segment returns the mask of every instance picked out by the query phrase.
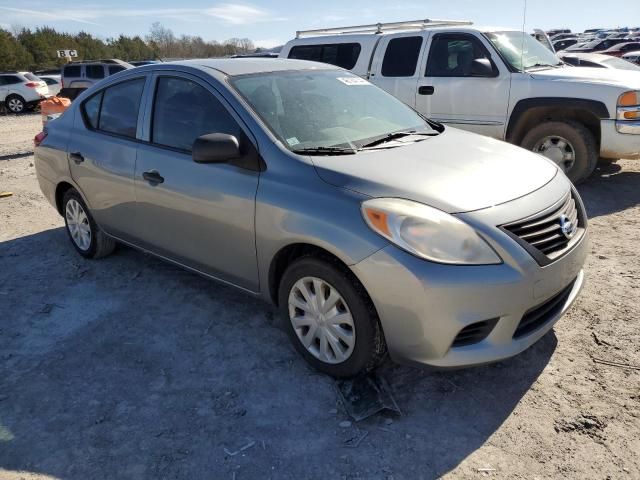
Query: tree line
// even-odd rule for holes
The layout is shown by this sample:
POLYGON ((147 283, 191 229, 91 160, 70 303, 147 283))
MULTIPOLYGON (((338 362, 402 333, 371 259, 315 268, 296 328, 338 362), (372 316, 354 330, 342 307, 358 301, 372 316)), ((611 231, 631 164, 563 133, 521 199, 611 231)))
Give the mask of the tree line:
POLYGON ((121 36, 104 40, 85 32, 74 34, 59 32, 50 27, 40 27, 33 30, 26 28, 14 28, 12 32, 0 28, 0 71, 9 70, 24 70, 33 71, 55 68, 67 63, 65 59, 57 57, 57 49, 73 49, 78 51, 78 60, 90 60, 116 58, 127 61, 175 58, 198 58, 219 57, 256 51, 252 41, 247 38, 233 38, 222 42, 206 41, 199 36, 182 35, 177 37, 171 30, 156 22, 151 27, 149 33, 144 39, 140 36, 121 36))

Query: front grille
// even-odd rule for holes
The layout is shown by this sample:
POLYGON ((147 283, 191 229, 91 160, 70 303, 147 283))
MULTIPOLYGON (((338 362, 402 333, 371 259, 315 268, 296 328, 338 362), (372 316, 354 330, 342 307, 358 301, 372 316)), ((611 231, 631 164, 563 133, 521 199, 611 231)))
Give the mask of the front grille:
POLYGON ((452 347, 458 347, 465 346, 477 343, 485 339, 493 329, 497 322, 498 318, 491 319, 474 323, 462 329, 458 334, 454 340, 452 347))
POLYGON ((514 340, 534 332, 540 328, 550 320, 559 314, 569 297, 575 283, 575 279, 560 292, 543 303, 527 311, 523 316, 513 336, 514 340))
POLYGON ((584 232, 585 222, 585 216, 581 210, 581 206, 574 193, 570 191, 563 199, 545 211, 523 220, 502 226, 503 231, 507 232, 530 252, 539 263, 546 264, 558 258, 577 242, 584 232), (566 235, 563 231, 563 225, 567 226, 567 221, 576 227, 574 235, 566 235))

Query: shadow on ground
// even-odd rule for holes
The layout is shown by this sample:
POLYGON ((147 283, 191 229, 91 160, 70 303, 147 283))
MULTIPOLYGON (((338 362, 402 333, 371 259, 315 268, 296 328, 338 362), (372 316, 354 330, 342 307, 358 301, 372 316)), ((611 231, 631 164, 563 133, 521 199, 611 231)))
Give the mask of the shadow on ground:
POLYGON ((239 291, 219 285, 124 247, 102 261, 84 261, 74 252, 62 227, 0 243, 0 353, 0 469, 39 473, 71 480, 107 478, 383 478, 435 478, 449 471, 486 442, 509 415, 546 366, 557 344, 552 333, 520 356, 495 365, 452 372, 431 372, 393 365, 383 366, 382 375, 388 380, 404 416, 394 416, 390 425, 381 414, 343 429, 338 424, 347 419, 331 379, 315 373, 297 356, 267 305, 239 291))
POLYGON ((600 161, 595 171, 590 178, 577 187, 585 204, 589 218, 602 216, 628 209, 640 204, 640 172, 635 171, 623 170, 619 164, 605 161, 600 161))

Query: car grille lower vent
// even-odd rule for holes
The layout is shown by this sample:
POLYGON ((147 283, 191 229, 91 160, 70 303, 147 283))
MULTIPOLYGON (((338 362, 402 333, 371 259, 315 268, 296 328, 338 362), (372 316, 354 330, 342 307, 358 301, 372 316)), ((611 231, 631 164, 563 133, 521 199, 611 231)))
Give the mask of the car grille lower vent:
POLYGON ((495 318, 471 324, 461 330, 454 340, 452 347, 461 347, 477 343, 485 339, 493 329, 499 319, 495 318))
POLYGON ((585 216, 581 206, 573 192, 569 192, 561 201, 546 211, 523 220, 502 226, 501 229, 509 234, 528 251, 529 251, 540 264, 545 265, 558 258, 576 243, 584 233, 585 216))
POLYGON ((570 295, 575 282, 575 280, 557 294, 543 303, 527 311, 523 316, 513 336, 514 340, 534 332, 540 328, 550 320, 558 315, 562 309, 570 295))

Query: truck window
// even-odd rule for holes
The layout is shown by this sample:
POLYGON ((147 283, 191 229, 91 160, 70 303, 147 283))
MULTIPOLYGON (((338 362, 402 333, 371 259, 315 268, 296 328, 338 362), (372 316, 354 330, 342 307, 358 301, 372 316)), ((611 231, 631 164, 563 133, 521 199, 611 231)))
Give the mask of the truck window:
POLYGON ((429 54, 425 76, 430 77, 463 77, 472 76, 472 66, 474 60, 483 59, 491 61, 488 54, 479 41, 468 35, 436 35, 433 39, 429 54))
POLYGON ((359 57, 361 50, 361 45, 358 43, 337 43, 335 44, 313 45, 304 45, 294 46, 289 53, 288 58, 315 61, 331 64, 347 69, 352 69, 355 65, 359 57))
POLYGON ((422 36, 413 36, 411 37, 402 37, 393 39, 389 41, 383 60, 381 72, 382 76, 387 77, 409 77, 415 74, 417 64, 422 44, 422 36))

